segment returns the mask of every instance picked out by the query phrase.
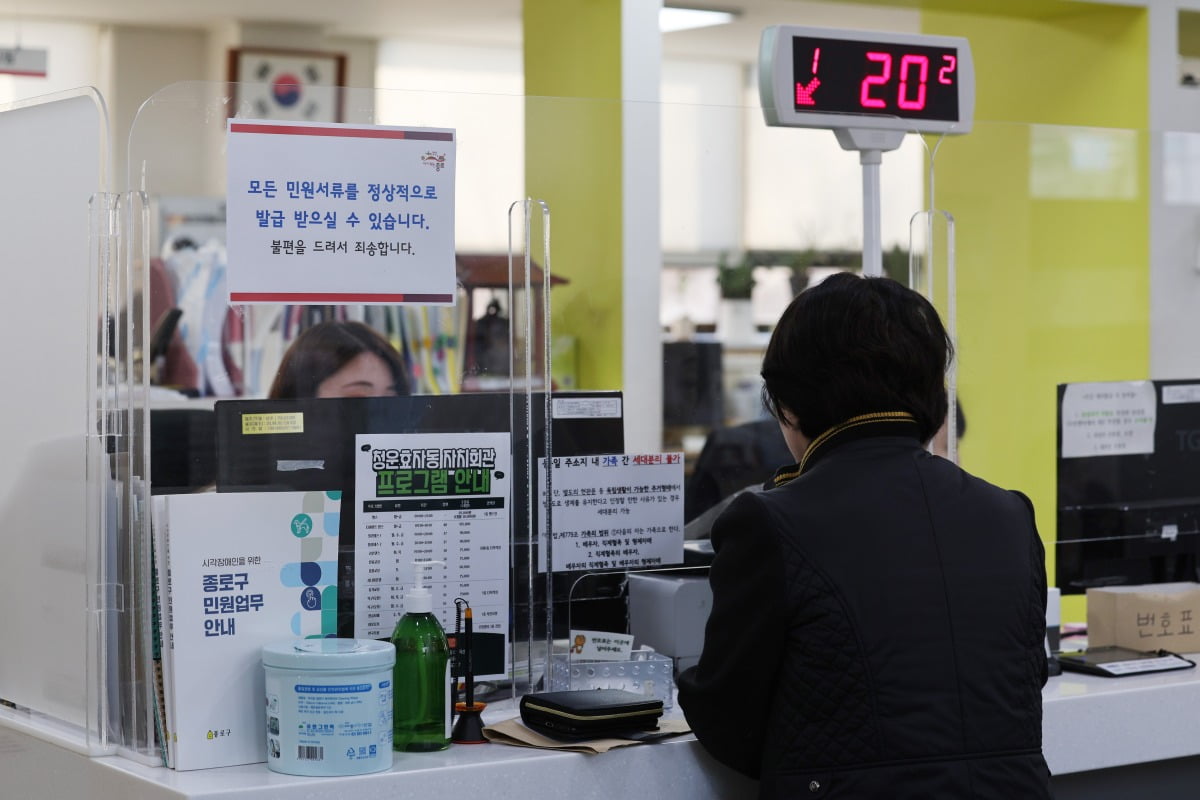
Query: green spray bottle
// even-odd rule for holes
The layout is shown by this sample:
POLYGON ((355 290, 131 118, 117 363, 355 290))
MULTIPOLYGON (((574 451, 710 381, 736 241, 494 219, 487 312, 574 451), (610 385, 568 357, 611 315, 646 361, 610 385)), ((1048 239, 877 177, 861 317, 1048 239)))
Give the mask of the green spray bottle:
POLYGON ((390 640, 396 647, 396 660, 393 672, 393 746, 395 750, 413 752, 437 751, 448 747, 451 733, 450 720, 451 713, 448 692, 450 673, 449 649, 443 628, 432 611, 432 598, 429 588, 422 585, 422 570, 441 561, 414 562, 414 585, 406 595, 404 615, 398 620, 390 640))

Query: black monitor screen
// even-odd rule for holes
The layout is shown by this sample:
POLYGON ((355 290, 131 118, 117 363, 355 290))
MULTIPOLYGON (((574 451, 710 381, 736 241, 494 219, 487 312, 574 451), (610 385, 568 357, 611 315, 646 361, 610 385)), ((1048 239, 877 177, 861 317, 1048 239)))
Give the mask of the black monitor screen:
POLYGON ((1093 587, 1197 580, 1200 549, 1200 380, 1166 380, 1120 383, 1061 384, 1058 389, 1056 584, 1064 594, 1080 594, 1093 587))
MULTIPOLYGON (((514 487, 525 487, 526 442, 530 431, 535 454, 545 453, 545 394, 535 394, 527 415, 524 396, 504 393, 469 393, 465 394, 362 398, 223 401, 216 403, 217 491, 341 491, 343 510, 355 508, 354 451, 356 434, 403 433, 512 432, 514 487), (263 419, 280 426, 279 433, 262 428, 263 419)), ((622 414, 553 416, 550 434, 553 456, 568 456, 624 453, 622 414)), ((354 637, 355 545, 354 513, 340 515, 338 574, 338 636, 354 637)), ((618 577, 597 584, 584 606, 598 618, 577 620, 576 627, 623 631, 625 611, 618 577)), ((531 543, 518 533, 514 538, 512 587, 529 584, 527 550, 531 543)), ((528 530, 528 495, 514 488, 510 518, 515 532, 528 530)), ((553 399, 592 400, 620 410, 620 392, 553 393, 553 399)), ((566 596, 577 575, 556 572, 554 579, 556 606, 566 596)), ((517 593, 513 606, 527 602, 517 593)), ((565 621, 567 614, 556 614, 557 620, 565 621)))

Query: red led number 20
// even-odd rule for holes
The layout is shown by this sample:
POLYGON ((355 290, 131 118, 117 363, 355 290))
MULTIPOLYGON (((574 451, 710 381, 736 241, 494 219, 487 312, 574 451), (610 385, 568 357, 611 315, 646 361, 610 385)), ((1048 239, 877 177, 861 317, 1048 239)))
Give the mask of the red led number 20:
MULTIPOLYGON (((916 111, 925 109, 930 66, 928 56, 917 54, 906 54, 901 57, 898 71, 900 80, 897 91, 897 106, 902 110, 916 111)), ((893 57, 891 53, 871 51, 866 54, 867 60, 879 65, 879 72, 867 75, 862 81, 860 89, 860 103, 863 108, 886 108, 887 104, 885 100, 872 94, 874 87, 886 85, 892 79, 893 57)), ((937 75, 938 83, 952 85, 957 62, 955 55, 943 55, 943 64, 937 75)))

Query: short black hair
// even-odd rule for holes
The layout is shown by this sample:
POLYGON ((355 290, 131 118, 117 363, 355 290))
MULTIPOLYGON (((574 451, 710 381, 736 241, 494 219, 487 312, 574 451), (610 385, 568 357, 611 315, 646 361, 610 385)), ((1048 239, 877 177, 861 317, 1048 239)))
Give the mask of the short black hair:
POLYGON ((316 397, 320 384, 356 357, 364 353, 371 353, 382 359, 389 368, 397 395, 406 395, 410 392, 406 367, 399 353, 384 336, 366 324, 355 321, 334 321, 321 322, 306 329, 294 340, 284 355, 268 394, 268 399, 288 399, 316 397))
POLYGON ((837 273, 799 294, 785 310, 770 339, 763 361, 764 403, 777 419, 782 409, 804 436, 812 439, 836 425, 862 413, 908 411, 916 419, 922 441, 928 441, 944 422, 948 408, 944 374, 953 356, 953 346, 934 307, 922 295, 889 278, 864 278, 852 273, 837 273))

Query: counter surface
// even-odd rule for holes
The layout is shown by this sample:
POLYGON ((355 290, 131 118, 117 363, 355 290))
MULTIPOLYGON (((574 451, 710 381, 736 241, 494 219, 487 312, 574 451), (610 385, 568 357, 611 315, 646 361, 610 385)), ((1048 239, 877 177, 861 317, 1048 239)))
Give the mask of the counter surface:
MULTIPOLYGON (((615 797, 702 798, 754 798, 757 786, 712 760, 692 735, 592 755, 494 745, 460 745, 432 754, 396 754, 391 771, 344 778, 305 778, 272 773, 262 764, 186 772, 146 766, 121 756, 87 758, 13 727, 0 714, 0 770, 5 798, 75 797, 112 798, 162 798, 335 800, 349 795, 364 800, 404 797, 508 797, 591 800, 610 800, 615 797)), ((1114 679, 1067 672, 1051 679, 1044 690, 1044 751, 1053 774, 1057 775, 1200 755, 1200 716, 1183 710, 1200 706, 1200 669, 1114 679)), ((515 715, 511 703, 489 705, 486 721, 493 722, 515 715)))

